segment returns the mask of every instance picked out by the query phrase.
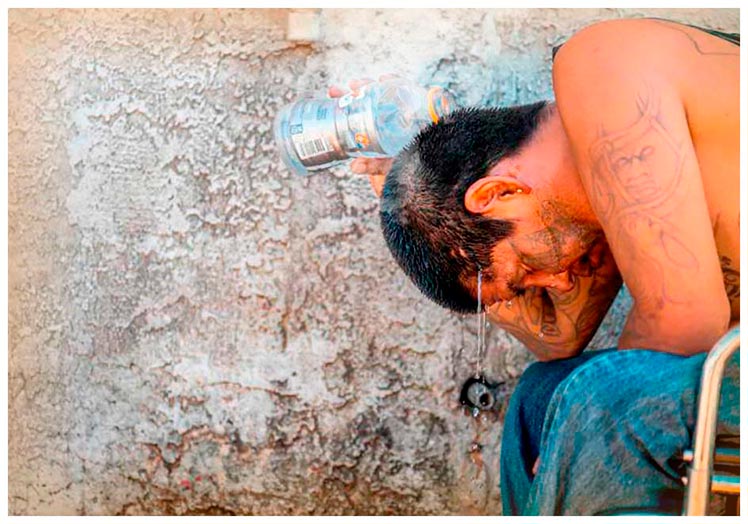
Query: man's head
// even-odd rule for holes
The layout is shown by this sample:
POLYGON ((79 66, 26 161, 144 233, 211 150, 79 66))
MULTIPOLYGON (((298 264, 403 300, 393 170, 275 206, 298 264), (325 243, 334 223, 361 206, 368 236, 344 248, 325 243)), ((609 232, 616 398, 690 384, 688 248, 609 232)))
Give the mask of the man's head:
MULTIPOLYGON (((422 292, 441 305, 460 312, 476 312, 477 274, 482 271, 484 305, 520 294, 530 285, 553 285, 552 277, 563 273, 595 237, 585 219, 575 220, 574 198, 552 198, 561 182, 574 176, 570 151, 553 106, 541 103, 510 108, 458 110, 421 132, 396 159, 386 179, 381 199, 380 218, 385 239, 396 260, 422 292)), ((569 189, 582 191, 577 175, 577 186, 569 189)))

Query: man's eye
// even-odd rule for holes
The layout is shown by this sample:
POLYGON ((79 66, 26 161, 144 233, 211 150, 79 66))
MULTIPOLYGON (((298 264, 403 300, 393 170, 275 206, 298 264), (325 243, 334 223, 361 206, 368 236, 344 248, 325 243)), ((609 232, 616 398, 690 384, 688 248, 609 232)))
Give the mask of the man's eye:
POLYGON ((644 161, 645 160, 654 153, 654 147, 652 146, 645 146, 641 151, 638 156, 640 161, 644 161))
POLYGON ((631 160, 629 157, 620 157, 614 162, 613 166, 613 170, 617 171, 622 168, 623 168, 630 164, 631 160))

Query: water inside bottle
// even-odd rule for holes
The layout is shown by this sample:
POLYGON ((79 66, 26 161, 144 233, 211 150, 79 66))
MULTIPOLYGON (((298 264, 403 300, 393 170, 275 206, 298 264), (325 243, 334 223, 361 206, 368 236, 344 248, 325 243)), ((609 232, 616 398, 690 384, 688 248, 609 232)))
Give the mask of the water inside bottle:
POLYGON ((393 155, 397 154, 419 130, 424 123, 417 117, 421 113, 425 114, 424 105, 423 97, 402 86, 386 86, 382 93, 377 107, 376 124, 382 147, 388 154, 393 155))

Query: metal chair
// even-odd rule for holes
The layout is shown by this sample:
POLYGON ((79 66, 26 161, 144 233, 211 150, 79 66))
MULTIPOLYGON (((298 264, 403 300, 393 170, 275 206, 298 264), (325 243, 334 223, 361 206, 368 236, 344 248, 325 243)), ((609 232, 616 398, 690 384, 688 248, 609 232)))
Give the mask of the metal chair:
POLYGON ((685 500, 685 516, 705 516, 707 511, 710 491, 739 498, 740 491, 739 480, 739 436, 718 439, 717 426, 721 388, 727 362, 739 347, 739 330, 737 326, 724 335, 710 351, 704 362, 698 404, 698 412, 694 435, 693 449, 684 452, 683 459, 689 463, 685 500), (729 474, 714 474, 717 469, 725 469, 729 474))

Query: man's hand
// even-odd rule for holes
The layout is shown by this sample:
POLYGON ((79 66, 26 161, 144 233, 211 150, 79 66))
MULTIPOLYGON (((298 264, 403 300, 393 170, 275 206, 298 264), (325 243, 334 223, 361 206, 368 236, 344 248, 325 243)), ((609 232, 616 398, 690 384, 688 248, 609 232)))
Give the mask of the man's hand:
POLYGON ((545 361, 576 356, 584 350, 596 331, 623 283, 607 242, 602 237, 578 260, 568 268, 569 277, 573 282, 571 289, 563 291, 548 287, 528 287, 523 294, 509 301, 498 302, 489 308, 487 312, 490 319, 518 339, 541 361, 545 361))
POLYGON ((370 183, 377 197, 381 197, 381 195, 386 175, 389 171, 393 162, 393 158, 365 158, 361 157, 353 160, 350 166, 352 172, 359 174, 364 174, 369 176, 370 183))
MULTIPOLYGON (((361 157, 353 160, 350 166, 352 173, 368 175, 370 183, 377 197, 381 196, 384 180, 391 167, 393 162, 393 158, 371 158, 361 157)), ((366 79, 360 79, 349 82, 350 91, 355 95, 361 87, 374 81, 368 78, 366 79)), ((349 91, 339 86, 331 86, 328 90, 328 95, 332 98, 338 98, 344 96, 349 91)), ((395 75, 384 75, 380 77, 380 81, 391 78, 395 75)))
POLYGON ((594 243, 587 252, 570 266, 569 271, 572 275, 586 277, 591 276, 594 272, 602 267, 605 260, 605 256, 609 251, 609 247, 606 241, 601 240, 594 243))

